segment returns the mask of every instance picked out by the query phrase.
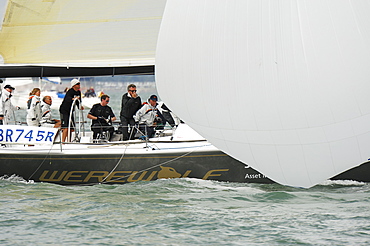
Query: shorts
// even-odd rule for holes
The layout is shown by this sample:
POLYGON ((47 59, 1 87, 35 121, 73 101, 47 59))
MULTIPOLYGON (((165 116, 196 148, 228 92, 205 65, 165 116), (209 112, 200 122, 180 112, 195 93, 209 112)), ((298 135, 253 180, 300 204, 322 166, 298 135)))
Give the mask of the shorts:
MULTIPOLYGON (((61 124, 61 128, 68 128, 69 124, 69 120, 70 116, 69 114, 60 114, 61 124)), ((74 129, 75 125, 75 121, 73 116, 72 114, 70 128, 73 129, 74 129)))

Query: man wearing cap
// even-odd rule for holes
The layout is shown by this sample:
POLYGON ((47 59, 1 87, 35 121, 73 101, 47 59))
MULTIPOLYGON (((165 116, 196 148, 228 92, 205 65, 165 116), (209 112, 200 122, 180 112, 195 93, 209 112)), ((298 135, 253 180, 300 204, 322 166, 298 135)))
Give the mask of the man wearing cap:
MULTIPOLYGON (((72 105, 74 100, 80 100, 76 102, 76 106, 82 110, 85 108, 81 105, 80 106, 81 99, 80 82, 78 79, 72 79, 71 82, 71 87, 66 93, 61 105, 60 106, 59 110, 60 114, 62 131, 62 142, 65 142, 66 138, 67 138, 69 122, 70 114, 72 105)), ((74 131, 75 123, 74 119, 72 114, 71 121, 71 131, 74 131)), ((73 107, 72 113, 75 109, 73 107)))
POLYGON ((128 92, 123 95, 122 98, 121 108, 120 115, 121 126, 120 129, 122 131, 123 135, 123 140, 134 139, 136 133, 136 129, 134 128, 135 122, 134 118, 133 117, 138 110, 140 109, 141 105, 141 99, 139 95, 137 93, 136 85, 132 84, 130 84, 127 88, 128 92), (131 128, 131 133, 129 134, 128 128, 129 124, 131 128))
POLYGON ((158 116, 157 107, 156 109, 158 99, 156 95, 151 95, 149 99, 148 100, 149 103, 145 103, 137 112, 134 116, 135 122, 140 125, 139 126, 139 130, 143 133, 149 138, 153 137, 155 132, 155 128, 154 123, 158 116))
POLYGON ((17 106, 13 106, 13 104, 11 102, 12 92, 16 89, 10 85, 5 85, 3 90, 2 91, 0 101, 0 124, 3 125, 3 124, 6 125, 10 124, 10 120, 14 115, 14 110, 20 109, 21 108, 17 106))

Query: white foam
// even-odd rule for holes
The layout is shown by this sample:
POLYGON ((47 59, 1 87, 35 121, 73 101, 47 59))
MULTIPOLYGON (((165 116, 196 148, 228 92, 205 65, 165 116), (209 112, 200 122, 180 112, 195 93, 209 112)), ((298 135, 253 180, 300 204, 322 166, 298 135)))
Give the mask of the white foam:
POLYGON ((35 182, 32 180, 27 181, 23 178, 14 174, 10 176, 6 175, 0 177, 0 181, 1 180, 17 183, 32 184, 35 182))
POLYGON ((195 184, 200 188, 214 189, 220 191, 231 191, 246 192, 249 194, 254 194, 264 192, 260 189, 259 189, 252 187, 248 184, 235 183, 221 182, 213 180, 205 180, 193 178, 187 178, 185 179, 195 184))
POLYGON ((362 182, 351 180, 328 180, 326 181, 325 181, 319 184, 322 185, 345 185, 349 186, 358 185, 365 185, 368 183, 362 182))

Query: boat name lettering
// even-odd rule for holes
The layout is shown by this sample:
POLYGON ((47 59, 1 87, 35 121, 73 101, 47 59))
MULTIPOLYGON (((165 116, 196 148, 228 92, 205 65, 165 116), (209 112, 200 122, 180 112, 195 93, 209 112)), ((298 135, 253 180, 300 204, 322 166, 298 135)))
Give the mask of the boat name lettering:
POLYGON ((218 172, 226 172, 230 169, 214 169, 216 170, 211 170, 206 173, 203 178, 203 180, 205 180, 209 178, 210 177, 214 177, 223 175, 220 173, 215 173, 218 172))
MULTIPOLYGON (((116 171, 112 172, 104 171, 53 171, 45 170, 40 176, 40 181, 47 182, 59 182, 88 183, 93 183, 95 182, 100 183, 104 182, 111 183, 127 183, 139 181, 149 181, 158 179, 163 178, 181 178, 188 177, 192 170, 187 170, 183 175, 175 176, 177 177, 160 175, 158 171, 145 171, 141 172, 135 171, 116 171)), ((223 175, 219 172, 226 172, 230 169, 214 169, 216 170, 211 170, 206 173, 203 178, 204 180, 210 177, 215 177, 223 175)))
POLYGON ((33 143, 53 143, 53 141, 57 131, 58 130, 54 128, 36 127, 13 126, 8 125, 0 126, 0 143, 27 143, 25 144, 33 143))

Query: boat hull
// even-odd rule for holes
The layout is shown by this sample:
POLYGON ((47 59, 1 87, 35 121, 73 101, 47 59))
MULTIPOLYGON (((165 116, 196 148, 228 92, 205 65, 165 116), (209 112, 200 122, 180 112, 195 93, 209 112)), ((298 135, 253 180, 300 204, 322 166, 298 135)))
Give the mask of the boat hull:
MULTIPOLYGON (((257 171, 218 150, 192 152, 190 153, 185 151, 170 153, 163 153, 159 151, 152 150, 148 151, 144 154, 140 153, 104 153, 98 148, 95 152, 93 148, 89 153, 85 153, 77 151, 73 153, 55 151, 45 154, 45 151, 35 152, 28 151, 13 153, 0 153, 1 166, 0 164, 0 176, 5 177, 14 175, 19 176, 28 181, 32 180, 36 182, 45 182, 63 185, 90 185, 103 183, 108 184, 123 184, 141 181, 150 181, 165 178, 196 178, 206 180, 213 180, 229 182, 252 183, 260 183, 267 184, 275 182, 257 171)), ((342 173, 332 178, 334 180, 353 180, 363 182, 370 182, 370 164, 368 162, 342 173)))
POLYGON ((51 154, 47 156, 43 155, 31 154, 1 154, 0 176, 7 176, 16 175, 28 180, 32 180, 36 182, 47 182, 65 185, 86 185, 102 183, 115 184, 121 184, 139 181, 149 181, 164 178, 194 178, 232 182, 240 182, 273 183, 270 179, 220 151, 207 151, 188 154, 186 152, 173 154, 159 154, 153 153, 144 155, 138 154, 106 154, 103 156, 100 154, 51 154))

